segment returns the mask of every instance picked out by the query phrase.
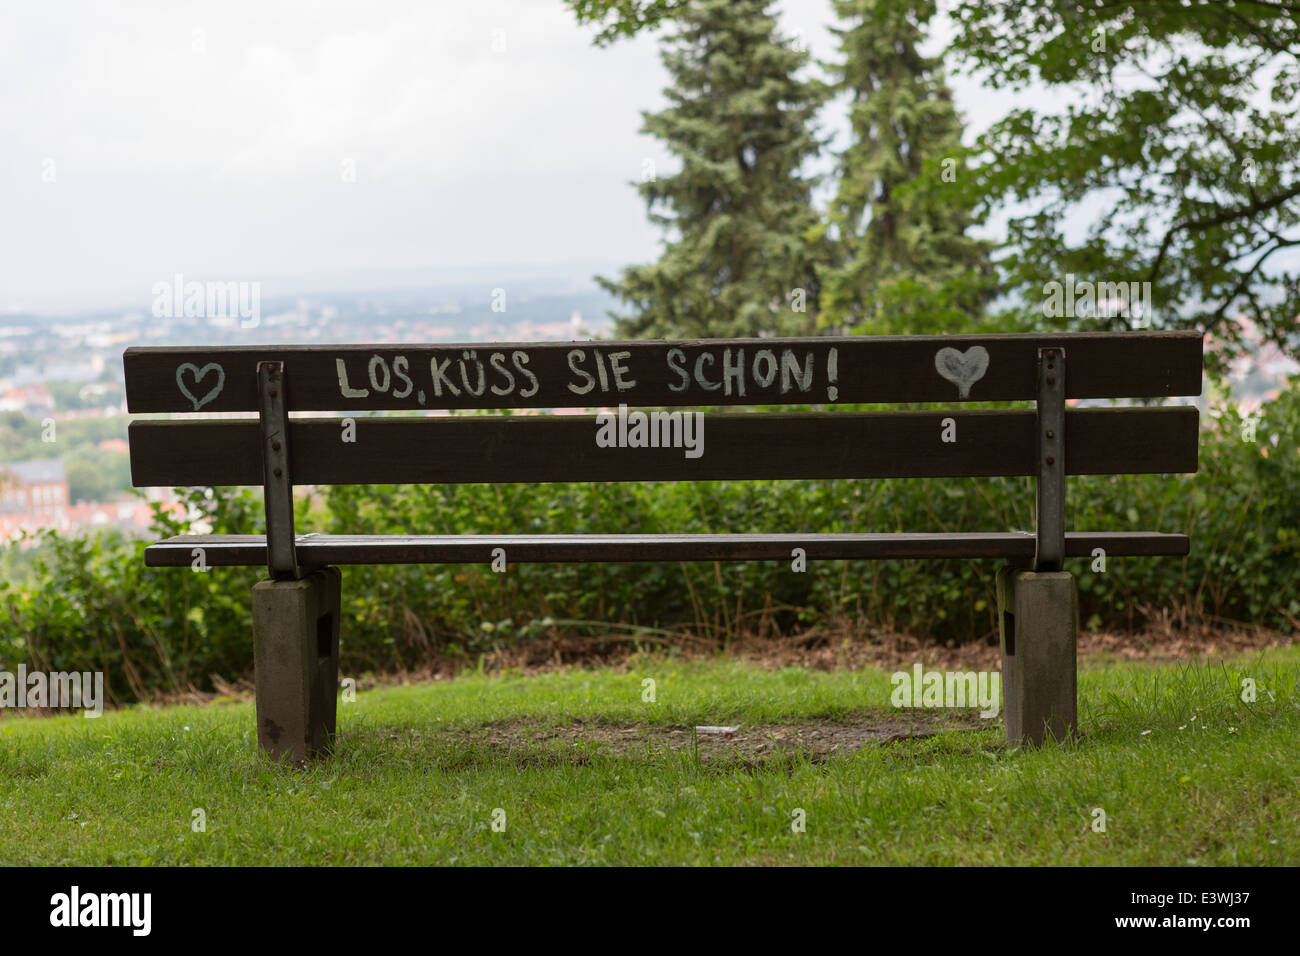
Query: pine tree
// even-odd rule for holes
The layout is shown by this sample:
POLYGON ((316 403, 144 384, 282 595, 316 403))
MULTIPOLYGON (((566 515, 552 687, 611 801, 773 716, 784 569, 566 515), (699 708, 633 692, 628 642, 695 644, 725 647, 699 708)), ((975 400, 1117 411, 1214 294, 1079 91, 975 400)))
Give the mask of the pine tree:
POLYGON ((870 333, 955 331, 978 319, 993 294, 994 275, 987 243, 964 235, 972 223, 971 207, 955 180, 965 172, 960 141, 961 125, 938 58, 923 57, 917 50, 935 8, 934 0, 834 0, 835 13, 848 26, 832 29, 839 39, 843 63, 829 65, 839 89, 849 93, 851 144, 840 154, 838 191, 829 209, 831 263, 822 270, 822 325, 838 330, 870 333))
POLYGON ((662 58, 674 81, 665 93, 671 105, 661 112, 644 114, 643 131, 660 138, 681 162, 681 171, 639 184, 651 220, 670 233, 657 263, 626 268, 617 280, 598 278, 602 286, 631 305, 632 315, 616 316, 616 334, 627 337, 738 337, 763 333, 806 334, 815 331, 817 284, 815 256, 808 237, 818 229, 819 217, 810 204, 814 180, 802 174, 802 166, 821 147, 811 123, 825 96, 825 84, 795 75, 808 62, 807 54, 779 36, 769 0, 690 0, 675 14, 676 32, 668 38, 662 58))

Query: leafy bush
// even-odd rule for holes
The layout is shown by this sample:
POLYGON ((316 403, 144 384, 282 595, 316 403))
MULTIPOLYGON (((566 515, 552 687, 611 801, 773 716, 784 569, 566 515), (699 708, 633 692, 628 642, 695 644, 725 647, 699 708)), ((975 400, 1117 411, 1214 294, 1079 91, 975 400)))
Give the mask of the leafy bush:
MULTIPOLYGON (((783 634, 835 618, 855 620, 864 632, 889 627, 935 641, 979 641, 995 631, 992 561, 818 562, 795 574, 787 561, 720 564, 512 565, 504 575, 478 565, 351 567, 344 569, 342 658, 347 672, 420 666, 436 655, 467 655, 546 634, 598 626, 687 631, 722 643, 742 633, 783 634)), ((1093 571, 1091 558, 1068 562, 1079 580, 1081 619, 1092 628, 1138 629, 1155 616, 1249 622, 1290 632, 1300 620, 1300 384, 1299 380, 1265 409, 1256 442, 1242 441, 1243 421, 1235 411, 1217 411, 1204 419, 1199 474, 1180 476, 1086 476, 1069 482, 1067 527, 1088 530, 1152 529, 1188 532, 1194 545, 1187 558, 1109 558, 1104 572, 1093 571)), ((298 528, 331 533, 377 533, 963 531, 1032 528, 1033 488, 1030 479, 892 480, 691 483, 330 487, 299 503, 298 528)), ((0 655, 47 669, 105 669, 115 700, 211 685, 210 675, 245 675, 253 666, 248 594, 259 569, 215 569, 208 573, 143 567, 142 544, 106 534, 75 539, 51 534, 23 559, 29 566, 24 578, 0 582, 6 605, 0 655)), ((198 489, 186 499, 220 533, 260 533, 262 517, 258 491, 198 489)), ((158 534, 183 533, 185 524, 158 512, 158 534)))

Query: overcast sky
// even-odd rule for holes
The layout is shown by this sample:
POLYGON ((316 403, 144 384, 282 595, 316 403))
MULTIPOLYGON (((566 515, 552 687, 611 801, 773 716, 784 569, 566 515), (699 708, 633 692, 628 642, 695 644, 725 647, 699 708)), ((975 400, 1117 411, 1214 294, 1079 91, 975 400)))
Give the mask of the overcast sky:
MULTIPOLYGON (((304 287, 334 275, 380 269, 532 264, 579 272, 588 263, 622 264, 653 259, 659 240, 632 185, 647 158, 671 169, 659 143, 639 134, 640 110, 660 108, 667 79, 652 35, 597 49, 560 0, 357 0, 126 1, 4 4, 0 24, 0 309, 148 305, 152 284, 181 272, 186 278, 255 281, 302 276, 304 287)), ((830 0, 785 0, 780 6, 783 29, 802 33, 814 57, 832 59, 830 0)), ((1007 105, 965 79, 954 82, 959 106, 974 130, 988 125, 1007 105)), ((842 109, 831 109, 822 127, 829 133, 842 126, 842 109)))

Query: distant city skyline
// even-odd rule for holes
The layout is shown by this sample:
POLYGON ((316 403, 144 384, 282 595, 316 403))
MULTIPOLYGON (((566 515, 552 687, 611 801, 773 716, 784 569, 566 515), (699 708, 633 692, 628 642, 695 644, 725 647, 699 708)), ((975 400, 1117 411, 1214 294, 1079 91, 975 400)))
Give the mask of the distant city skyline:
MULTIPOLYGON (((350 296, 398 296, 423 292, 443 298, 488 302, 493 288, 503 285, 528 296, 595 293, 605 296, 594 276, 614 273, 627 263, 582 261, 549 264, 522 264, 512 263, 329 271, 313 274, 269 275, 256 278, 263 302, 350 296)), ((40 315, 74 317, 90 315, 118 315, 149 311, 158 283, 190 282, 248 281, 220 273, 192 272, 159 277, 146 287, 96 294, 86 303, 15 305, 0 306, 0 324, 9 316, 40 315)))

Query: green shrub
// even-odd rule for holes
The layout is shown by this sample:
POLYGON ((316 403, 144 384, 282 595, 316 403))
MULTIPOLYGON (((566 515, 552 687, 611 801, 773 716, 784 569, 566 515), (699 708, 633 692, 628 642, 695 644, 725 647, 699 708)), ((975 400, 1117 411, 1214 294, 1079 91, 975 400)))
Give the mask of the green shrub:
MULTIPOLYGON (((464 565, 353 567, 344 569, 342 658, 347 672, 419 666, 435 655, 468 655, 553 632, 581 630, 587 621, 614 627, 686 631, 721 643, 742 633, 787 633, 835 618, 853 620, 864 630, 890 628, 935 641, 977 641, 994 633, 993 561, 817 562, 795 574, 787 561, 722 564, 512 565, 506 574, 464 565)), ((1091 558, 1069 561, 1079 580, 1081 617, 1090 628, 1139 629, 1154 616, 1247 622, 1291 632, 1300 621, 1300 379, 1264 410, 1257 443, 1242 441, 1242 419, 1231 410, 1204 419, 1199 473, 1185 476, 1087 476, 1069 482, 1067 527, 1088 530, 1154 529, 1189 533, 1193 550, 1187 558, 1109 558, 1104 573, 1094 572, 1091 558)), ((298 529, 334 533, 978 531, 1032 528, 1033 486, 1029 479, 907 480, 330 487, 299 503, 298 529)), ((102 668, 117 700, 211 686, 211 674, 229 678, 252 671, 248 592, 259 569, 215 569, 207 573, 143 567, 142 544, 103 533, 82 538, 49 534, 36 550, 8 558, 11 567, 28 566, 22 577, 0 582, 5 607, 0 652, 9 666, 21 659, 48 670, 102 668)), ((260 492, 199 489, 186 498, 221 533, 261 532, 260 492)), ((183 524, 159 512, 156 530, 160 535, 184 532, 183 524)))

